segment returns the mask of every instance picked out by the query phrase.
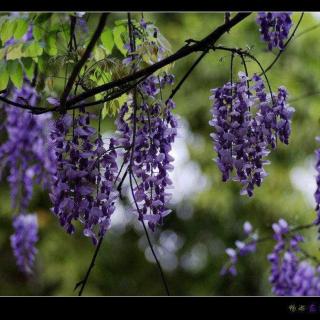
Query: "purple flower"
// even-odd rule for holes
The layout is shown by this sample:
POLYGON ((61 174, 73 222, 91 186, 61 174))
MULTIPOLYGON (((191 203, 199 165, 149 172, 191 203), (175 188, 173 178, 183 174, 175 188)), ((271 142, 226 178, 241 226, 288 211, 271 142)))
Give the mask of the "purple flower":
POLYGON ((284 42, 288 37, 290 30, 292 26, 291 13, 289 12, 259 12, 256 20, 260 28, 259 30, 261 34, 261 39, 268 43, 268 49, 271 50, 276 47, 283 51, 284 47, 284 42))
MULTIPOLYGON (((150 228, 154 230, 156 224, 161 224, 164 218, 170 211, 166 207, 171 195, 165 190, 173 184, 169 177, 169 173, 173 168, 172 163, 174 159, 170 154, 171 149, 176 135, 177 127, 177 120, 171 111, 174 104, 171 100, 167 106, 163 107, 157 102, 144 103, 138 106, 135 121, 134 114, 129 109, 128 104, 124 104, 120 111, 116 122, 118 136, 115 140, 115 144, 119 146, 124 146, 128 150, 124 152, 123 157, 125 162, 130 162, 130 156, 129 155, 132 142, 133 130, 133 123, 136 122, 135 146, 133 152, 132 173, 134 177, 135 185, 133 189, 135 202, 138 207, 136 211, 140 219, 147 220, 150 228), (129 118, 125 121, 125 117, 129 118)), ((148 79, 148 84, 158 90, 159 81, 151 83, 155 78, 148 79)), ((153 98, 154 94, 150 92, 144 94, 153 98)))
POLYGON ((253 229, 251 223, 247 221, 247 222, 244 223, 243 228, 245 234, 247 235, 251 234, 253 229))
POLYGON ((275 148, 278 136, 280 141, 287 144, 291 130, 291 117, 294 110, 286 104, 287 94, 284 87, 279 88, 277 97, 273 96, 272 99, 268 99, 262 79, 256 75, 253 76, 253 86, 249 89, 247 82, 249 80, 241 71, 239 74, 239 82, 226 84, 221 88, 213 89, 210 99, 214 100, 212 111, 212 120, 208 123, 216 130, 211 135, 214 142, 214 149, 219 157, 215 160, 222 174, 222 181, 227 181, 231 179, 232 172, 235 171, 237 176, 232 179, 238 181, 244 186, 240 194, 252 196, 255 185, 260 186, 267 174, 263 166, 269 163, 265 158, 270 152, 270 148, 275 148))
POLYGON ((74 221, 80 221, 84 227, 83 231, 84 235, 90 237, 95 245, 99 237, 104 235, 110 225, 110 218, 115 209, 115 202, 117 198, 117 193, 115 189, 115 184, 118 168, 116 161, 117 156, 114 139, 110 139, 109 148, 107 151, 103 146, 103 142, 100 135, 97 135, 96 130, 90 126, 90 119, 94 116, 86 112, 81 112, 75 118, 74 129, 70 135, 70 132, 73 127, 73 119, 68 113, 56 120, 54 129, 51 135, 57 160, 57 169, 50 195, 53 205, 52 212, 59 217, 60 224, 64 227, 67 232, 71 234, 75 232, 74 221))
POLYGON ((143 18, 141 18, 140 22, 140 26, 145 29, 147 28, 147 24, 143 18))
POLYGON ((52 105, 57 106, 61 103, 60 102, 57 98, 51 97, 49 97, 46 99, 48 103, 52 105))
POLYGON ((310 263, 301 253, 300 244, 304 241, 303 237, 299 234, 291 232, 287 222, 283 219, 280 219, 278 223, 273 224, 274 236, 276 243, 271 254, 268 255, 268 259, 271 265, 271 273, 269 279, 272 286, 272 290, 276 295, 283 296, 311 296, 320 294, 320 269, 313 266, 310 263))
POLYGON ((229 274, 236 277, 237 273, 236 265, 238 261, 238 256, 245 256, 256 251, 256 245, 258 238, 258 234, 255 232, 253 232, 253 228, 249 222, 245 222, 243 226, 243 230, 246 237, 244 241, 235 240, 236 249, 230 248, 226 248, 226 253, 229 258, 228 262, 224 265, 220 273, 222 275, 229 274))
POLYGON ((35 256, 37 252, 35 245, 38 240, 38 227, 37 216, 34 214, 20 214, 13 219, 13 225, 15 232, 10 238, 13 251, 18 266, 21 271, 27 274, 31 274, 32 272, 35 259, 35 256))
MULTIPOLYGON (((29 111, 5 105, 4 107, 7 117, 4 127, 7 133, 7 140, 0 147, 0 160, 2 164, 0 174, 6 166, 9 170, 9 174, 7 178, 11 191, 11 198, 12 208, 19 208, 20 211, 25 212, 32 197, 34 185, 41 184, 43 188, 49 189, 52 175, 55 170, 55 158, 50 137, 51 117, 50 113, 39 115, 32 115, 29 111)), ((13 89, 12 100, 18 102, 26 102, 32 105, 36 105, 39 99, 36 90, 26 81, 21 89, 13 89)))

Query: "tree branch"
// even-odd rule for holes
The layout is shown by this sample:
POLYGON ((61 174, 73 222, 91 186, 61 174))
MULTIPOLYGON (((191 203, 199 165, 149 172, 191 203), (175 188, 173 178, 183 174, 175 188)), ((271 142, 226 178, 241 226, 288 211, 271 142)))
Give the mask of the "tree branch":
POLYGON ((215 44, 218 39, 231 28, 239 23, 251 14, 250 12, 248 13, 239 13, 232 19, 226 23, 218 27, 211 33, 206 37, 199 41, 198 41, 191 45, 186 45, 180 49, 175 53, 160 61, 148 67, 129 75, 117 80, 98 86, 80 94, 77 96, 65 102, 66 108, 77 103, 95 95, 104 91, 109 90, 116 87, 119 87, 131 81, 133 81, 145 76, 148 76, 165 66, 172 63, 193 53, 198 51, 202 51, 215 44))
POLYGON ((83 280, 77 283, 74 289, 75 291, 81 284, 81 287, 79 291, 78 296, 81 296, 85 287, 92 269, 94 267, 97 256, 101 246, 103 240, 103 236, 102 235, 99 239, 99 240, 89 267, 83 280))
POLYGON ((209 49, 204 50, 201 54, 195 61, 190 68, 179 82, 175 88, 172 91, 165 103, 167 104, 170 99, 172 99, 190 75, 195 68, 205 56, 208 53, 209 49))
POLYGON ((99 38, 104 28, 109 13, 102 13, 97 27, 84 53, 81 58, 75 66, 72 71, 64 90, 61 96, 60 101, 60 109, 62 113, 66 111, 66 101, 69 94, 72 89, 74 83, 83 66, 86 62, 90 55, 90 54, 99 38))

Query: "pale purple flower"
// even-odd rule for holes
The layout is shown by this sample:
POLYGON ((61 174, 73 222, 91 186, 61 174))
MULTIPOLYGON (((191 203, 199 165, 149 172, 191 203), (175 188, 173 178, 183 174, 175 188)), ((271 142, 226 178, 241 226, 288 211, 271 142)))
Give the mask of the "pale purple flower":
POLYGON ((20 214, 13 219, 13 225, 15 232, 10 238, 11 242, 11 246, 16 260, 17 265, 21 271, 27 274, 31 274, 33 272, 33 268, 35 260, 35 256, 37 252, 35 245, 38 240, 38 225, 37 218, 36 214, 20 214))

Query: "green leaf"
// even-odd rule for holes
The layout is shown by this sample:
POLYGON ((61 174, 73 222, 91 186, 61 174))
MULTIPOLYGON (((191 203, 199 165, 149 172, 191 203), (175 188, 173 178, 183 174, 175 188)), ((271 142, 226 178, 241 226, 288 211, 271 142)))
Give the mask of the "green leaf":
POLYGON ((128 24, 128 20, 126 19, 118 19, 120 20, 116 20, 115 23, 116 26, 121 25, 127 25, 128 24))
POLYGON ((103 120, 107 115, 111 116, 115 116, 117 112, 118 112, 120 108, 127 100, 128 99, 128 95, 127 94, 123 94, 123 95, 116 99, 109 101, 105 102, 102 110, 102 114, 101 115, 103 120))
POLYGON ((13 61, 8 61, 7 65, 7 69, 9 73, 10 77, 10 78, 13 83, 17 88, 21 88, 22 87, 23 79, 23 70, 21 65, 19 61, 17 60, 11 60, 13 61))
POLYGON ((1 30, 4 23, 9 19, 8 16, 9 15, 4 15, 0 17, 0 30, 1 30))
POLYGON ((8 84, 9 78, 9 74, 7 70, 5 61, 1 60, 3 61, 0 61, 0 90, 2 90, 6 89, 8 84))
POLYGON ((112 50, 114 46, 114 40, 112 31, 109 27, 108 29, 104 31, 101 35, 101 40, 104 47, 105 48, 108 55, 111 54, 112 50))
MULTIPOLYGON (((41 24, 47 21, 52 15, 52 13, 41 13, 36 15, 38 16, 35 18, 35 22, 38 24, 41 24)), ((61 13, 57 13, 58 16, 61 13)))
POLYGON ((117 25, 113 30, 114 43, 120 52, 124 55, 126 55, 127 51, 124 47, 125 42, 124 41, 123 37, 127 32, 127 28, 123 25, 117 25))
POLYGON ((43 39, 44 31, 44 30, 37 25, 35 24, 33 27, 32 31, 34 39, 37 41, 41 40, 43 39))
POLYGON ((40 56, 36 59, 38 60, 37 62, 39 70, 39 71, 44 73, 46 70, 46 65, 47 67, 45 56, 40 56))
POLYGON ((32 41, 32 42, 24 44, 23 47, 23 51, 22 49, 23 55, 21 56, 26 57, 36 57, 42 55, 43 51, 43 49, 38 42, 32 41))
POLYGON ((127 101, 128 97, 128 96, 126 93, 122 95, 117 99, 119 102, 120 106, 121 106, 127 101))
POLYGON ((8 60, 12 60, 19 59, 23 56, 22 51, 23 43, 19 43, 15 44, 8 46, 7 50, 7 54, 6 59, 8 60))
POLYGON ((7 49, 5 48, 1 48, 0 51, 0 60, 3 59, 4 59, 7 49))
POLYGON ((99 61, 105 58, 106 56, 105 51, 100 47, 96 47, 94 51, 94 57, 96 61, 99 61))
POLYGON ((58 52, 56 44, 56 39, 55 34, 53 34, 51 33, 48 37, 46 43, 46 45, 44 49, 47 54, 48 52, 48 55, 53 56, 57 55, 58 52))
POLYGON ((28 30, 28 22, 26 20, 22 19, 17 19, 16 22, 16 28, 13 35, 15 39, 19 39, 23 37, 26 33, 28 30))
POLYGON ((12 37, 13 37, 17 24, 16 25, 16 20, 11 20, 7 19, 3 24, 1 30, 1 39, 3 43, 4 43, 12 37))
POLYGON ((103 99, 103 95, 99 93, 100 94, 96 94, 95 97, 94 95, 95 101, 99 101, 99 100, 103 99))
POLYGON ((22 58, 22 61, 24 69, 25 72, 27 77, 30 79, 34 78, 33 77, 34 68, 34 64, 32 58, 22 58))

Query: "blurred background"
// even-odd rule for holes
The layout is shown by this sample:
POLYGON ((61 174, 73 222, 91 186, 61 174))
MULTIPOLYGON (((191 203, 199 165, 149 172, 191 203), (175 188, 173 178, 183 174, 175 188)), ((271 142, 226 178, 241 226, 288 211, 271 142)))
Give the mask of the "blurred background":
MULTIPOLYGON (((269 234, 272 223, 282 217, 293 225, 312 222, 315 218, 313 194, 315 190, 314 150, 317 146, 315 136, 320 135, 320 87, 319 82, 320 58, 320 47, 319 42, 320 22, 318 13, 306 13, 296 34, 286 51, 268 74, 274 92, 280 84, 286 86, 290 95, 290 103, 295 109, 289 146, 280 145, 270 156, 271 164, 266 168, 269 175, 251 198, 239 195, 240 187, 236 182, 222 183, 220 173, 212 159, 216 157, 209 135, 212 129, 209 125, 211 102, 209 98, 211 89, 222 85, 229 80, 230 54, 223 52, 211 52, 194 71, 175 98, 176 112, 180 119, 180 130, 174 146, 175 169, 172 175, 174 185, 172 205, 173 213, 166 218, 163 226, 150 235, 167 278, 171 295, 272 295, 268 281, 269 266, 266 256, 272 249, 272 241, 258 246, 257 254, 242 258, 238 265, 238 277, 221 277, 219 273, 227 259, 225 249, 234 245, 234 241, 243 238, 242 226, 245 221, 251 221, 261 236, 269 234)), ((40 231, 35 275, 29 280, 18 271, 11 251, 9 237, 12 232, 9 189, 4 176, 0 184, 0 295, 75 295, 74 285, 83 278, 91 259, 94 249, 90 240, 78 232, 70 237, 59 225, 58 220, 50 212, 50 203, 47 193, 36 190, 30 209, 38 215, 40 231)), ((112 226, 105 238, 99 256, 84 293, 86 295, 166 295, 140 223, 129 213, 128 204, 119 204, 118 209, 113 215, 112 226)), ((186 39, 201 39, 224 21, 224 13, 144 13, 144 20, 154 22, 172 45, 173 52, 180 48, 186 39)), ((242 48, 251 47, 251 51, 265 67, 273 60, 277 52, 267 52, 265 43, 261 42, 254 13, 221 38, 217 44, 242 48)), ((198 53, 177 62, 172 70, 178 82, 197 57, 198 53)), ((307 230, 306 235, 308 252, 319 256, 316 230, 307 230)), ((106 117, 103 124, 106 136, 112 131, 114 118, 106 117)), ((112 13, 107 23, 111 25, 116 19, 126 19, 126 13, 112 13)), ((249 74, 260 71, 254 62, 248 61, 249 74)), ((236 57, 234 72, 243 71, 240 59, 236 57)), ((96 25, 99 14, 89 13, 92 26, 96 25)), ((298 22, 301 12, 292 14, 294 24, 298 22)), ((141 14, 133 13, 133 18, 140 19, 141 14)))

